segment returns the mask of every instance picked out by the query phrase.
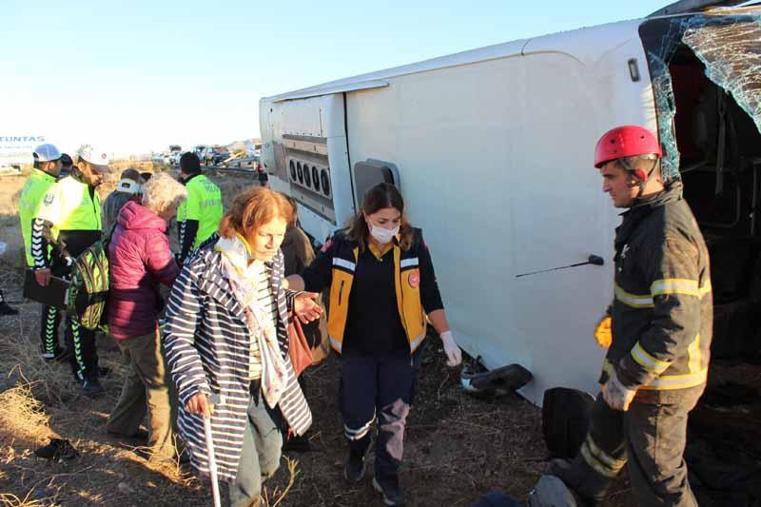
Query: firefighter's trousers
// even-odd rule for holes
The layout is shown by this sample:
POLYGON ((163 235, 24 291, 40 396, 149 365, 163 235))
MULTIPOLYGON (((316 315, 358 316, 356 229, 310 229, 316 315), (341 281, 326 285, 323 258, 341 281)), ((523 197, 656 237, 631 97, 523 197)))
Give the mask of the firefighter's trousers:
POLYGON ((598 395, 592 414, 589 431, 577 457, 573 462, 570 487, 586 498, 601 498, 614 478, 627 464, 634 497, 640 506, 698 506, 688 481, 687 467, 683 457, 686 441, 688 413, 694 408, 704 389, 702 385, 693 388, 661 391, 640 390, 627 412, 612 410, 603 399, 602 395, 598 395))

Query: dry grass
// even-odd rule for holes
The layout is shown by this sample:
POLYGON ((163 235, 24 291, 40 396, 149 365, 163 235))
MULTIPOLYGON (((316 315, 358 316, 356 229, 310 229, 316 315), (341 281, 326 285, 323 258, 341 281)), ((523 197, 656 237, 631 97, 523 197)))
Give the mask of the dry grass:
MULTIPOLYGON (((18 305, 20 316, 0 318, 0 399, 3 406, 0 428, 0 506, 97 505, 190 506, 211 505, 210 488, 206 481, 184 473, 176 463, 154 465, 140 458, 133 452, 141 442, 123 442, 108 436, 104 429, 105 421, 118 396, 124 371, 117 348, 111 340, 102 336, 97 343, 102 364, 113 370, 103 382, 107 395, 95 401, 81 395, 71 376, 68 365, 44 362, 37 358, 39 306, 31 302, 18 305), (36 457, 32 451, 53 436, 68 439, 82 455, 71 462, 53 463, 36 457)), ((472 399, 460 390, 458 374, 444 364, 443 354, 434 341, 424 355, 415 405, 409 418, 401 480, 411 506, 466 506, 495 486, 524 498, 547 463, 539 410, 515 395, 489 400, 472 399)), ((306 392, 315 420, 309 435, 314 451, 306 454, 288 456, 274 477, 266 481, 263 496, 267 506, 335 506, 380 505, 379 497, 368 481, 347 486, 342 473, 346 449, 337 401, 338 360, 334 356, 306 373, 306 392)), ((240 189, 255 182, 250 176, 212 175, 222 189, 226 203, 240 189)), ((13 294, 20 294, 21 271, 0 266, 0 283, 13 294)))

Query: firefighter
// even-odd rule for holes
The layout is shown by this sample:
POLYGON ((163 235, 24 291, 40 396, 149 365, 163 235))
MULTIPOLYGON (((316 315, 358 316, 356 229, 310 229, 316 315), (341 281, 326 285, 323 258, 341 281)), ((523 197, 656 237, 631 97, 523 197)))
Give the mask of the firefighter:
POLYGON ((690 488, 683 454, 686 443, 687 418, 705 389, 712 333, 712 299, 708 254, 704 240, 692 213, 682 194, 682 183, 678 180, 666 181, 661 172, 662 148, 650 130, 637 126, 622 126, 606 132, 596 144, 595 163, 603 178, 603 191, 609 194, 616 208, 626 209, 621 225, 616 229, 614 300, 599 328, 611 327, 612 335, 600 377, 601 391, 593 408, 589 431, 577 457, 571 461, 554 461, 550 470, 583 500, 593 505, 602 501, 611 481, 627 466, 635 498, 640 505, 696 506, 696 500, 690 488))
MULTIPOLYGON (((74 259, 101 237, 101 203, 95 188, 102 183, 104 173, 108 171, 110 159, 108 153, 84 144, 77 152, 77 160, 70 175, 61 179, 53 185, 45 195, 38 214, 34 220, 32 228, 32 245, 42 245, 40 249, 33 249, 35 276, 38 283, 44 287, 48 284, 51 275, 66 277, 70 274, 70 267, 74 259), (48 249, 49 245, 55 246, 53 252, 48 249)), ((98 362, 94 331, 81 327, 75 318, 67 317, 66 338, 71 351, 70 358, 74 375, 81 383, 84 393, 89 396, 101 395, 103 390, 98 377, 98 362)))
POLYGON ((402 196, 393 184, 381 183, 371 188, 364 197, 362 208, 345 231, 340 231, 329 240, 314 262, 300 275, 288 276, 291 289, 318 292, 330 286, 328 328, 329 341, 341 359, 340 404, 348 446, 348 453, 343 475, 352 484, 364 478, 373 422, 377 419, 378 435, 376 443, 373 487, 380 492, 386 505, 402 505, 404 501, 398 475, 403 453, 405 425, 413 399, 422 343, 426 336, 426 319, 430 322, 441 338, 450 367, 461 363, 461 352, 450 330, 436 280, 430 253, 423 240, 421 230, 412 227, 406 220, 402 196))
MULTIPOLYGON (((48 255, 50 249, 46 245, 44 253, 41 237, 33 242, 32 235, 33 221, 37 216, 44 197, 53 186, 58 178, 62 165, 62 155, 54 144, 42 144, 37 147, 33 153, 33 168, 21 191, 19 202, 19 218, 22 232, 27 268, 35 268, 35 256, 48 255)), ((58 328, 60 321, 59 311, 56 307, 42 304, 40 328, 40 355, 42 359, 49 361, 62 358, 66 349, 59 345, 58 334, 58 328)))
POLYGON ((184 183, 188 191, 188 196, 186 202, 182 203, 177 212, 177 220, 180 250, 177 256, 178 262, 181 266, 191 253, 196 250, 217 231, 220 222, 223 215, 223 208, 221 192, 218 186, 201 173, 201 166, 199 157, 195 153, 187 152, 180 157, 180 181, 184 183))

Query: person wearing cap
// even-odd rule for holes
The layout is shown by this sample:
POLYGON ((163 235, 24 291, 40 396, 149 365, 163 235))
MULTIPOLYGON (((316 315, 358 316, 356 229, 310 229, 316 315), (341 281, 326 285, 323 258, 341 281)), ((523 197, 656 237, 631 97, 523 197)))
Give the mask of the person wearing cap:
POLYGON ((129 168, 123 171, 114 191, 109 194, 103 202, 102 217, 102 230, 104 234, 109 234, 115 225, 121 209, 128 201, 140 202, 140 196, 142 189, 142 179, 140 174, 135 168, 129 168))
POLYGON ((200 159, 195 153, 187 152, 180 157, 180 179, 185 185, 188 191, 187 200, 178 208, 177 217, 180 251, 176 257, 181 266, 192 251, 196 250, 217 231, 220 222, 224 213, 221 192, 218 186, 207 177, 201 173, 200 159))
POLYGON ((639 505, 696 506, 696 500, 691 490, 683 454, 685 448, 688 413, 694 408, 705 388, 712 335, 712 297, 708 251, 695 219, 682 194, 682 183, 677 179, 666 179, 661 171, 662 149, 654 134, 644 127, 627 125, 610 130, 601 137, 596 147, 595 164, 603 179, 603 191, 609 194, 615 207, 624 210, 621 225, 616 229, 614 300, 600 326, 610 326, 612 334, 600 377, 601 392, 592 411, 589 431, 577 457, 573 461, 557 460, 551 465, 551 473, 557 476, 585 502, 595 504, 602 501, 610 484, 622 469, 627 466, 634 496, 639 505))
MULTIPOLYGON (((19 217, 24 245, 26 264, 28 268, 35 268, 35 256, 49 255, 49 246, 44 246, 40 238, 34 241, 32 235, 33 223, 39 212, 44 197, 53 186, 60 172, 62 155, 54 144, 42 144, 36 148, 33 154, 33 168, 20 193, 19 206, 19 217)), ((65 350, 59 345, 58 334, 58 328, 60 321, 59 311, 55 306, 43 305, 41 313, 40 332, 40 352, 42 359, 51 360, 61 357, 65 350)))
MULTIPOLYGON (((69 273, 72 260, 101 238, 101 204, 95 188, 102 183, 104 173, 108 171, 110 160, 108 153, 88 145, 84 145, 77 151, 77 159, 71 174, 57 181, 45 195, 32 227, 32 244, 42 246, 32 250, 36 281, 42 286, 47 286, 52 275, 66 277, 69 273), (49 245, 54 247, 54 251, 49 251, 49 245)), ((95 396, 104 392, 98 378, 98 359, 95 343, 95 332, 80 326, 77 320, 67 317, 67 341, 72 352, 70 356, 73 373, 81 384, 86 395, 95 396)))

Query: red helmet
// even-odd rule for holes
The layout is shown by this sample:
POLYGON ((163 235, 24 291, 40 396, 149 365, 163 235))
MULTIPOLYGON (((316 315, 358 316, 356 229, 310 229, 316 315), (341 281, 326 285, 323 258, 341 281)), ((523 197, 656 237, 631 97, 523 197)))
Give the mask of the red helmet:
POLYGON ((650 154, 654 154, 661 158, 662 156, 662 149, 654 134, 649 130, 643 127, 634 125, 625 125, 610 130, 603 135, 597 143, 595 150, 595 167, 600 168, 606 163, 621 158, 650 154))

